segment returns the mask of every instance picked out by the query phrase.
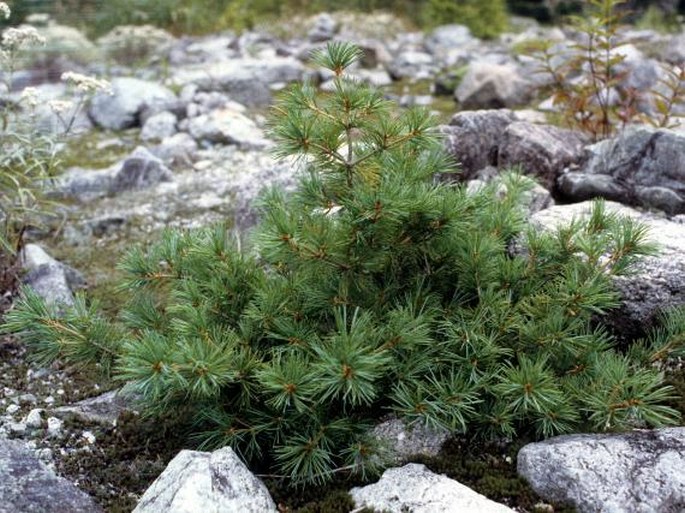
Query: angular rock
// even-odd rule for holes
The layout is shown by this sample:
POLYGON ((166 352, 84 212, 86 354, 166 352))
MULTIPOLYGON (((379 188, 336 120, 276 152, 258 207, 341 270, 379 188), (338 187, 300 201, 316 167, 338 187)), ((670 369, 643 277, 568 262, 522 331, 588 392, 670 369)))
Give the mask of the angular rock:
POLYGON ((119 169, 114 175, 108 189, 109 194, 117 194, 127 190, 142 189, 150 187, 164 181, 171 181, 173 178, 173 173, 165 166, 161 160, 153 155, 150 151, 143 147, 139 147, 134 150, 130 156, 123 160, 119 169))
POLYGON ((554 187, 557 178, 562 172, 564 168, 581 160, 583 156, 583 138, 578 133, 548 125, 542 125, 525 122, 515 122, 508 125, 505 130, 498 151, 498 167, 502 168, 513 167, 518 167, 527 174, 536 177, 543 186, 550 190, 554 187))
POLYGON ((627 130, 615 138, 603 141, 586 148, 586 163, 572 176, 560 177, 559 190, 567 200, 574 201, 586 199, 589 195, 607 197, 606 192, 625 190, 625 194, 610 199, 619 199, 630 204, 647 206, 660 209, 671 215, 685 213, 685 134, 675 132, 671 130, 641 127, 627 130), (600 180, 595 179, 595 174, 607 177, 600 180))
POLYGON ((314 20, 314 25, 308 33, 308 38, 310 42, 316 43, 331 40, 336 34, 339 27, 337 22, 331 14, 327 13, 320 13, 314 20))
POLYGON ((151 149, 152 153, 161 159, 166 163, 173 167, 181 167, 191 165, 195 158, 198 150, 198 146, 194 139, 188 133, 182 132, 166 138, 157 146, 151 149))
POLYGON ((62 418, 68 418, 72 417, 87 423, 96 423, 106 425, 115 425, 120 414, 131 409, 131 398, 122 394, 120 391, 116 390, 101 395, 83 400, 71 405, 59 407, 52 411, 53 415, 62 418))
POLYGON ((447 126, 442 126, 441 131, 445 136, 443 143, 448 153, 459 163, 461 171, 461 178, 467 180, 471 178, 480 170, 488 166, 496 166, 498 162, 498 156, 499 146, 506 128, 515 121, 515 117, 511 110, 496 110, 464 111, 454 115, 447 126))
POLYGON ((456 24, 439 26, 434 30, 425 38, 424 45, 429 52, 436 56, 440 56, 451 49, 469 46, 479 42, 471 33, 468 27, 456 24))
POLYGON ((153 115, 146 120, 142 128, 140 136, 142 140, 146 141, 151 140, 161 140, 165 138, 173 136, 177 131, 176 127, 177 117, 172 113, 168 111, 163 111, 153 115))
POLYGON ((490 500, 458 482, 445 476, 432 473, 423 464, 408 464, 400 468, 386 469, 379 482, 363 487, 353 488, 350 493, 357 507, 366 507, 390 513, 403 513, 409 511, 420 513, 444 513, 448 512, 471 513, 514 513, 510 508, 490 500))
POLYGON ((439 453, 443 445, 450 436, 449 432, 432 430, 422 425, 409 426, 399 418, 391 417, 374 427, 371 433, 384 446, 388 448, 390 459, 397 464, 406 462, 408 458, 415 455, 435 456, 439 453))
POLYGON ((27 272, 22 278, 22 282, 29 287, 47 302, 51 304, 57 304, 72 305, 74 300, 72 292, 77 289, 85 287, 86 281, 82 274, 73 268, 59 262, 46 253, 41 247, 35 244, 26 244, 22 250, 20 257, 21 266, 27 272))
POLYGON ((89 111, 89 116, 95 124, 105 129, 118 130, 139 126, 141 113, 146 107, 155 106, 164 108, 165 104, 174 104, 176 97, 173 92, 167 88, 157 83, 128 77, 119 77, 111 81, 112 94, 99 93, 92 99, 89 111))
POLYGON ((227 108, 213 111, 206 115, 202 115, 189 120, 188 129, 191 136, 199 141, 206 141, 211 143, 228 144, 236 144, 243 148, 262 148, 268 145, 268 141, 264 137, 263 133, 251 119, 232 109, 227 108))
POLYGON ((427 78, 433 75, 437 70, 437 65, 433 57, 428 53, 412 50, 408 50, 398 54, 388 67, 388 71, 393 78, 398 80, 404 78, 427 78))
POLYGON ((249 58, 243 58, 220 61, 215 63, 184 67, 177 70, 171 78, 171 83, 182 87, 193 83, 202 91, 218 91, 227 93, 232 100, 248 106, 267 105, 271 100, 269 85, 279 83, 286 83, 301 80, 305 72, 304 64, 296 59, 287 57, 274 57, 261 59, 249 58))
POLYGON ((34 456, 33 451, 29 450, 22 442, 0 439, 0 473, 3 477, 0 481, 0 510, 8 512, 35 513, 101 513, 103 509, 86 494, 71 483, 55 474, 34 456))
POLYGON ((263 483, 251 474, 229 446, 211 453, 184 450, 180 452, 147 490, 135 508, 134 513, 261 513, 277 513, 276 506, 263 483))
POLYGON ((546 500, 571 504, 580 512, 635 513, 657 512, 662 513, 682 513, 685 508, 685 428, 670 428, 651 431, 638 431, 622 434, 603 435, 599 434, 562 436, 523 446, 518 455, 518 471, 530 484, 533 489, 546 500))
POLYGON ((463 109, 496 109, 513 107, 526 104, 531 99, 532 85, 521 77, 516 66, 509 64, 494 64, 486 62, 475 62, 470 64, 468 70, 455 92, 455 98, 463 109))
MULTIPOLYGON (((606 202, 606 211, 633 218, 647 226, 650 240, 657 244, 659 251, 657 255, 643 258, 636 266, 634 274, 614 278, 614 283, 620 292, 620 306, 602 319, 621 340, 630 340, 644 336, 646 331, 655 325, 661 310, 685 304, 685 224, 647 213, 643 213, 618 203, 606 202)), ((557 205, 541 211, 531 217, 531 222, 545 230, 552 230, 574 218, 581 218, 588 215, 591 207, 591 201, 568 205, 557 205)))

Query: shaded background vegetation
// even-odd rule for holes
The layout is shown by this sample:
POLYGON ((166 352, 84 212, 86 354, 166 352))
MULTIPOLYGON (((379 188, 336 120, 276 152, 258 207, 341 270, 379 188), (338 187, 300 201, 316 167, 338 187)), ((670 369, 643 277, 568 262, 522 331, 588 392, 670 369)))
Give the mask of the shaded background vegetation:
MULTIPOLYGON (((349 10, 371 11, 380 9, 388 10, 412 20, 421 28, 456 22, 468 25, 477 37, 493 37, 507 28, 507 14, 531 16, 543 22, 549 22, 582 9, 583 2, 579 0, 492 0, 485 2, 477 0, 328 0, 19 0, 11 2, 14 13, 13 22, 18 23, 31 13, 50 13, 61 22, 77 26, 94 38, 119 25, 128 24, 151 24, 165 28, 177 34, 201 34, 228 28, 240 29, 249 28, 264 20, 297 14, 312 14, 324 11, 349 10)), ((685 13, 685 0, 628 0, 624 7, 639 16, 650 6, 668 16, 685 13)))

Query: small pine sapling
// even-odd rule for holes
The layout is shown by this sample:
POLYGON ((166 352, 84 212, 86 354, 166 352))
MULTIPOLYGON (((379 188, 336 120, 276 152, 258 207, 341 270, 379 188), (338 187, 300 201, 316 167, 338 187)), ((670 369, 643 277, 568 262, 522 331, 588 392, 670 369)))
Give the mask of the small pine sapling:
POLYGON ((230 445, 256 468, 296 483, 322 483, 338 473, 375 473, 383 463, 384 448, 369 436, 369 428, 388 412, 435 428, 478 436, 547 436, 591 428, 607 430, 675 423, 679 414, 664 403, 673 395, 654 364, 682 348, 685 317, 671 319, 669 327, 624 355, 613 348, 613 337, 593 320, 618 302, 611 278, 629 271, 638 257, 651 252, 643 226, 609 213, 598 202, 587 221, 576 220, 555 232, 541 232, 527 226, 521 198, 532 182, 514 173, 476 192, 434 180, 435 174, 450 169, 431 117, 425 110, 394 111, 380 92, 347 76, 346 69, 361 57, 358 47, 333 42, 314 59, 333 73, 333 91, 323 94, 307 83, 290 89, 275 106, 271 129, 280 156, 300 158, 303 170, 294 193, 271 190, 261 198, 261 219, 249 242, 241 244, 222 226, 186 232, 170 231, 148 251, 131 250, 121 265, 135 294, 116 326, 105 330, 98 315, 80 305, 78 315, 47 310, 36 296, 28 293, 9 315, 5 330, 20 333, 43 361, 57 357, 92 362, 100 354, 127 388, 138 393, 148 414, 189 414, 196 437, 204 449, 230 445))

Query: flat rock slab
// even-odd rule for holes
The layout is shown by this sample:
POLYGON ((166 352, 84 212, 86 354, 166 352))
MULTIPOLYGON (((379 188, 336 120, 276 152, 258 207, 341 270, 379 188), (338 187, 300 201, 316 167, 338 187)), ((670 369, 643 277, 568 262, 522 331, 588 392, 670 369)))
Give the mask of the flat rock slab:
POLYGON ((611 435, 575 435, 554 437, 545 441, 524 446, 518 454, 518 471, 530 484, 533 489, 546 500, 571 504, 581 513, 682 513, 685 509, 685 427, 611 435))
POLYGON ((97 504, 85 493, 65 479, 59 477, 35 457, 32 451, 19 441, 0 439, 0 507, 0 513, 98 513, 103 512, 102 508, 97 504))
POLYGON ((131 411, 132 398, 125 396, 119 391, 115 390, 101 395, 83 400, 73 404, 56 408, 52 413, 56 416, 63 418, 75 418, 85 422, 91 422, 106 425, 115 425, 119 415, 125 411, 131 411))
POLYGON ((357 506, 362 506, 389 513, 404 513, 410 511, 414 513, 514 513, 510 508, 490 500, 458 482, 443 475, 434 474, 421 464, 408 464, 403 467, 388 469, 377 483, 363 487, 353 488, 350 492, 357 506))

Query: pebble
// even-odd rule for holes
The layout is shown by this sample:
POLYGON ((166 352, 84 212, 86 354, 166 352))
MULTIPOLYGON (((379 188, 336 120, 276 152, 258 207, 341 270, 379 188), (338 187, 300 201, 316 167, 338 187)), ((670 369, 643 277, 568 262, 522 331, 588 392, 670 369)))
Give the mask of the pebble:
POLYGON ((12 415, 14 414, 20 410, 20 406, 19 406, 15 404, 10 404, 6 409, 6 413, 12 415))
POLYGON ((43 426, 43 420, 42 416, 43 410, 38 408, 35 408, 30 411, 24 419, 23 422, 28 428, 38 429, 43 426))
POLYGON ((95 435, 90 431, 84 431, 82 434, 82 438, 84 438, 88 444, 92 444, 91 445, 95 443, 96 439, 95 435))
POLYGON ((24 423, 18 422, 13 422, 8 425, 10 434, 14 435, 15 436, 22 436, 25 434, 26 430, 26 426, 24 423))
POLYGON ((43 402, 48 405, 51 405, 55 403, 55 399, 51 396, 46 396, 48 397, 44 398, 43 402))
POLYGON ((49 417, 47 420, 47 435, 50 437, 57 437, 61 435, 62 431, 63 422, 59 419, 55 417, 49 417))
POLYGON ((30 393, 24 393, 26 394, 21 394, 18 398, 20 404, 36 404, 38 400, 37 399, 35 395, 30 393))

